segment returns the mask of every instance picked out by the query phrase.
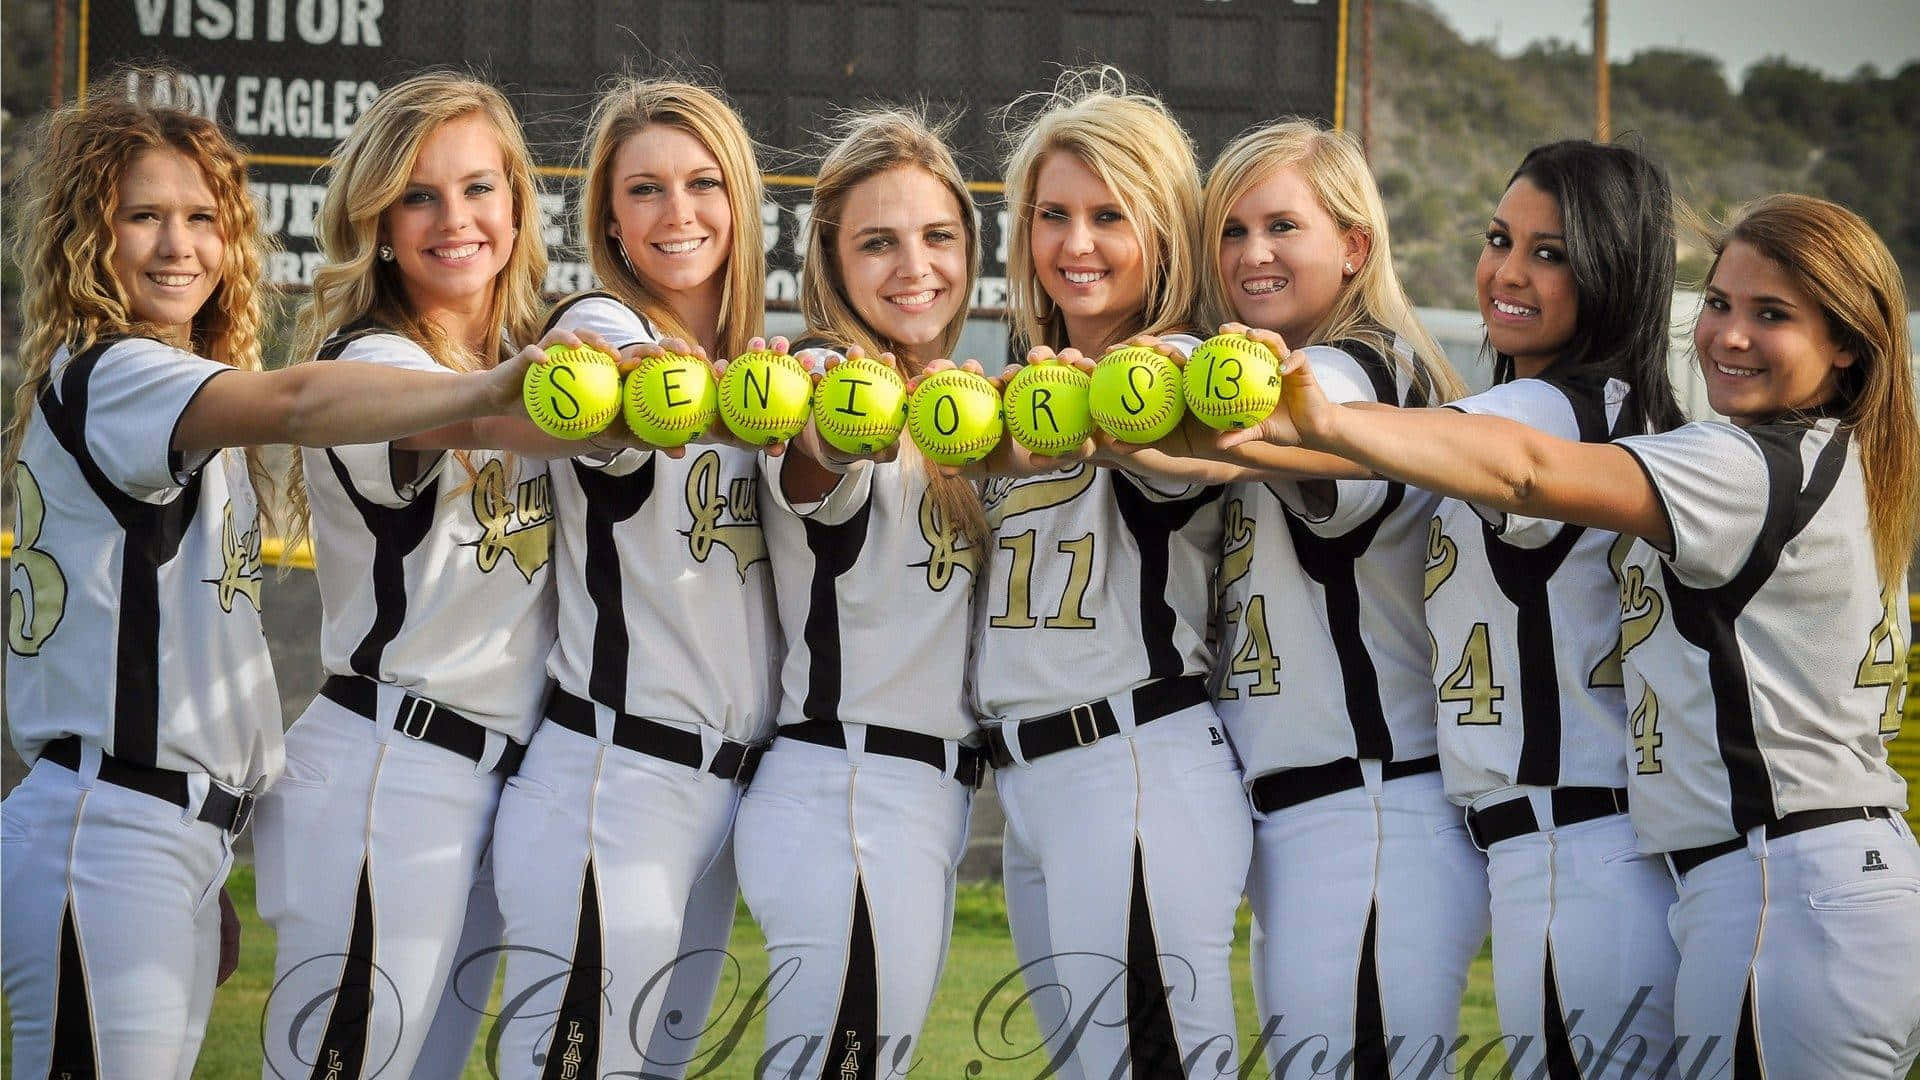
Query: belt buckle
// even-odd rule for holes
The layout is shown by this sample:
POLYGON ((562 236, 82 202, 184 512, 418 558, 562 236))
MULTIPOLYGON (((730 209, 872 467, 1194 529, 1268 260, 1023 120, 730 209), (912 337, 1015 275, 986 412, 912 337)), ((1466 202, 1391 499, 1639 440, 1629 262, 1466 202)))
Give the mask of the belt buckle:
POLYGON ((422 741, 437 710, 437 704, 428 699, 410 695, 405 710, 396 726, 403 736, 422 741), (426 705, 425 716, 421 715, 420 706, 426 705))
POLYGON ((1097 726, 1097 715, 1091 702, 1074 706, 1069 711, 1069 718, 1076 745, 1084 747, 1097 741, 1100 737, 1097 726), (1083 733, 1082 722, 1085 717, 1085 728, 1083 733))
POLYGON ((250 823, 257 800, 257 794, 250 789, 239 792, 237 805, 227 831, 236 838, 243 833, 250 823))
POLYGON ((750 780, 757 767, 757 761, 762 748, 753 744, 740 743, 736 744, 723 743, 721 753, 724 753, 727 745, 738 746, 739 752, 733 768, 725 778, 734 783, 744 783, 750 780))

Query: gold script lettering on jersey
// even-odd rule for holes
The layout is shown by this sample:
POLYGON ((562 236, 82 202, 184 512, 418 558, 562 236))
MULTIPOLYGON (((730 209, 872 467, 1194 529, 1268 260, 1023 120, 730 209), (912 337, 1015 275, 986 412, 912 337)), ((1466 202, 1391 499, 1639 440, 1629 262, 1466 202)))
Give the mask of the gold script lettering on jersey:
POLYGON ((472 510, 483 531, 481 539, 465 546, 475 546, 479 570, 492 573, 502 554, 510 554, 513 564, 529 583, 551 557, 553 504, 550 478, 545 472, 510 486, 502 459, 490 459, 475 477, 471 496, 472 510))
POLYGON ((709 449, 701 453, 688 473, 685 489, 686 503, 692 518, 692 528, 681 533, 689 541, 689 552, 697 562, 705 563, 715 545, 726 548, 733 556, 740 579, 744 582, 747 569, 768 559, 767 544, 758 519, 756 481, 750 476, 732 478, 723 491, 721 484, 721 463, 717 451, 709 449))

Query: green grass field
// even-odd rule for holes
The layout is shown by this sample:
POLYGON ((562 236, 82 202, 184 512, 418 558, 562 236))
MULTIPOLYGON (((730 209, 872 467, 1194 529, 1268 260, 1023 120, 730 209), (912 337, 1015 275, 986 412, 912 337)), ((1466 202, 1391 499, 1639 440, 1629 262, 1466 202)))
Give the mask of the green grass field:
MULTIPOLYGON (((957 898, 953 939, 942 981, 922 1038, 916 1075, 930 1077, 1035 1077, 1042 1071, 1043 1055, 1033 1052, 1039 1038, 1030 1011, 1018 1002, 1017 979, 994 994, 994 985, 1017 971, 1001 891, 996 884, 962 885, 957 898)), ((244 921, 241 968, 219 992, 196 1076, 213 1080, 253 1080, 261 1074, 260 1019, 271 987, 273 935, 254 915, 252 867, 239 865, 229 884, 244 921)), ((767 964, 758 929, 742 907, 730 949, 741 965, 739 983, 724 979, 718 1000, 723 1005, 738 991, 730 1009, 717 1013, 695 1069, 711 1067, 702 1080, 751 1080, 763 1043, 760 1023, 738 1024, 746 998, 765 976, 767 964), (722 1060, 717 1052, 729 1031, 738 1028, 738 1047, 722 1060)), ((1475 963, 1464 1006, 1462 1034, 1476 1047, 1495 1037, 1497 1029, 1487 957, 1484 953, 1475 963)), ((1247 972, 1248 918, 1243 907, 1233 960, 1239 1028, 1245 1039, 1257 1030, 1247 972)), ((485 1061, 485 1026, 465 1074, 466 1080, 488 1080, 494 1075, 485 1061)), ((1494 1068, 1483 1068, 1482 1076, 1493 1077, 1494 1068)))
MULTIPOLYGON (((915 1074, 924 1077, 1033 1078, 1041 1073, 1043 1057, 1034 1051, 1039 1037, 1030 1013, 1018 1000, 1017 980, 995 989, 1017 967, 1006 929, 1004 901, 997 884, 963 885, 957 898, 953 940, 944 974, 921 1042, 915 1074)), ((195 1076, 212 1080, 256 1080, 261 1070, 260 1020, 270 991, 274 944, 272 932, 254 915, 254 880, 250 864, 237 866, 229 884, 245 925, 240 970, 219 992, 195 1076)), ((736 923, 731 950, 740 963, 738 979, 723 980, 711 1029, 689 1074, 706 1080, 753 1080, 762 1045, 761 1024, 742 1020, 747 998, 767 973, 759 931, 742 908, 736 923)), ((1461 1034, 1470 1041, 1453 1064, 1458 1076, 1506 1077, 1496 1041, 1497 1027, 1488 955, 1484 950, 1473 964, 1462 1010, 1461 1034)), ((1248 918, 1242 909, 1233 960, 1238 1024, 1245 1048, 1256 1031, 1247 967, 1248 918)), ((486 1060, 486 1025, 464 1072, 465 1080, 489 1080, 496 1075, 486 1060)), ((1265 1065, 1252 1069, 1250 1080, 1267 1076, 1265 1065)), ((1920 1065, 1907 1078, 1920 1080, 1920 1065)), ((1287 1075, 1302 1075, 1300 1064, 1287 1075)))

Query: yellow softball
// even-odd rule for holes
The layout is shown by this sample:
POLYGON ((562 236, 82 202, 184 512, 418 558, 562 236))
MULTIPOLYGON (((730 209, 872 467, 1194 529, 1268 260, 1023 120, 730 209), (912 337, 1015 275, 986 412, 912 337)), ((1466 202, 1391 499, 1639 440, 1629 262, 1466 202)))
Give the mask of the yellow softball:
POLYGON ((546 347, 546 359, 529 368, 523 380, 523 400, 529 416, 543 431, 560 438, 574 440, 585 439, 603 430, 621 410, 621 382, 616 359, 592 347, 557 344, 546 347))
POLYGON ((999 398, 991 381, 966 369, 944 369, 923 379, 910 399, 907 425, 918 448, 931 462, 959 467, 981 460, 997 445, 1004 430, 999 398))
POLYGON ((1149 347, 1127 345, 1108 351, 1096 365, 1089 386, 1089 409, 1098 427, 1124 442, 1149 445, 1174 431, 1185 413, 1180 370, 1171 360, 1149 347))
POLYGON ((790 355, 758 349, 744 354, 729 363, 719 386, 719 412, 729 429, 743 442, 760 445, 772 445, 792 438, 806 425, 813 388, 811 378, 801 363, 790 355))
POLYGON ((823 440, 845 454, 871 454, 886 449, 897 440, 906 421, 906 393, 903 380, 890 366, 865 357, 846 360, 829 370, 814 391, 813 420, 823 440))
POLYGON ((1279 360, 1268 347, 1242 334, 1227 333, 1216 335, 1197 347, 1190 355, 1184 368, 1184 396, 1188 411, 1215 430, 1243 429, 1263 421, 1278 404, 1280 392, 1279 360))
POLYGON ((1003 393, 1004 418, 1007 430, 1017 443, 1033 452, 1048 455, 1064 454, 1078 448, 1095 430, 1089 404, 1090 376, 1073 365, 1062 363, 1042 363, 1025 366, 1007 383, 1003 393))
POLYGON ((636 437, 652 445, 671 448, 681 446, 704 433, 714 420, 717 410, 717 386, 709 366, 698 357, 667 353, 643 359, 627 376, 623 398, 623 416, 636 437))

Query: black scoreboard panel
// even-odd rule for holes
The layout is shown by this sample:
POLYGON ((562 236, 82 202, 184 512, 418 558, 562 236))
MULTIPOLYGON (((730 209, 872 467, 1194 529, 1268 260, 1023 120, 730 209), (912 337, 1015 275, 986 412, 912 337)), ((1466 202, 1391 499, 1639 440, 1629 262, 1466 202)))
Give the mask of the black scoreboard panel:
MULTIPOLYGON (((550 287, 561 292, 585 285, 583 264, 564 262, 569 191, 595 89, 611 73, 676 71, 721 84, 769 153, 762 165, 774 179, 762 222, 769 238, 769 300, 790 299, 799 216, 820 133, 839 109, 868 103, 924 100, 954 120, 953 140, 987 218, 988 278, 996 274, 1001 219, 995 204, 1002 155, 997 110, 1022 94, 1050 86, 1061 67, 1110 62, 1162 96, 1194 136, 1204 163, 1235 133, 1267 118, 1305 114, 1338 124, 1347 0, 548 0, 527 4, 472 0, 81 0, 83 92, 116 92, 106 73, 127 61, 159 61, 190 76, 176 99, 229 125, 253 155, 255 179, 284 248, 271 269, 276 282, 299 286, 317 263, 310 227, 326 155, 380 89, 425 66, 472 70, 506 88, 520 112, 547 186, 548 240, 559 248, 550 287)), ((975 306, 995 307, 991 284, 975 306)))

